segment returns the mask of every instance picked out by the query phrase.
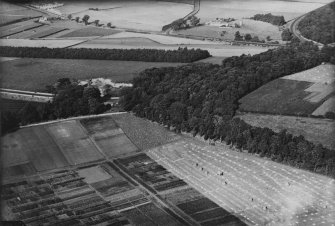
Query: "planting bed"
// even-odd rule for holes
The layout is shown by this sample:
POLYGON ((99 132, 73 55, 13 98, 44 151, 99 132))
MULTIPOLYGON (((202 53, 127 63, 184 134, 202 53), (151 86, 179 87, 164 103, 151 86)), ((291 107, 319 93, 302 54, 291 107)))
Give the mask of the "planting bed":
MULTIPOLYGON (((149 156, 153 158, 171 172, 183 179, 189 184, 221 207, 252 225, 262 225, 266 224, 273 225, 281 224, 310 225, 321 223, 327 225, 335 224, 334 218, 335 198, 335 180, 326 177, 279 164, 256 157, 230 150, 229 146, 219 143, 214 146, 209 146, 194 138, 186 138, 181 141, 155 148, 147 152, 149 156), (179 150, 180 157, 176 161, 175 150, 179 150), (294 201, 294 207, 291 206, 294 201)), ((215 225, 234 222, 237 218, 231 215, 206 220, 200 223, 204 225, 215 225)), ((189 205, 181 203, 177 205, 189 209, 185 211, 192 213, 202 209, 196 205, 196 201, 190 201, 189 205)), ((208 203, 209 208, 215 205, 208 203)), ((193 218, 198 216, 194 213, 193 218)))
POLYGON ((158 146, 179 139, 179 136, 172 132, 155 123, 134 116, 130 114, 121 114, 119 115, 113 115, 112 117, 118 125, 124 132, 134 144, 142 150, 144 150, 158 146))

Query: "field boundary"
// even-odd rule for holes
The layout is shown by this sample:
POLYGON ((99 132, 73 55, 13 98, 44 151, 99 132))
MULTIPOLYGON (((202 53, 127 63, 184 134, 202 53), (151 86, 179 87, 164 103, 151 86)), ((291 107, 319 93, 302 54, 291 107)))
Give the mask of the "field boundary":
POLYGON ((128 112, 112 112, 110 113, 98 114, 92 115, 80 116, 67 118, 65 119, 61 119, 44 122, 31 124, 30 125, 20 126, 20 128, 27 128, 36 126, 52 124, 66 121, 82 119, 89 118, 93 118, 107 116, 113 115, 124 114, 128 112))

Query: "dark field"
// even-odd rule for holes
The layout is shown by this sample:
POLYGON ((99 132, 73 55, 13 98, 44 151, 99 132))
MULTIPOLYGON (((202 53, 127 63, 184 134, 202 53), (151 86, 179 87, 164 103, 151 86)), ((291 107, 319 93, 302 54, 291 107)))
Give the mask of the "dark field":
POLYGON ((43 91, 46 85, 54 84, 57 80, 57 79, 67 77, 67 78, 83 80, 94 78, 109 78, 114 82, 119 82, 130 81, 142 71, 148 68, 155 67, 165 67, 183 65, 180 63, 166 63, 144 62, 121 61, 99 60, 83 60, 61 59, 55 59, 25 58, 16 60, 3 62, 1 63, 2 71, 2 87, 7 88, 32 91, 43 91))
POLYGON ((27 101, 19 100, 5 99, 1 99, 1 108, 6 110, 7 111, 14 112, 18 112, 28 103, 27 101))
POLYGON ((240 104, 239 110, 243 112, 249 112, 268 113, 273 114, 296 115, 308 115, 312 114, 315 109, 321 104, 317 103, 311 103, 303 99, 308 96, 309 92, 303 91, 308 88, 312 83, 303 81, 299 81, 284 79, 278 79, 270 82, 249 94, 245 96, 239 100, 240 104))

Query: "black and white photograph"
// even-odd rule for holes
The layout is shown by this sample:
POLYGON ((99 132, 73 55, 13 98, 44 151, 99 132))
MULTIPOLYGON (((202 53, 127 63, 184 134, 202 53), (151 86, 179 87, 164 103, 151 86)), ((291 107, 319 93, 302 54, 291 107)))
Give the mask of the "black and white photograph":
POLYGON ((0 0, 0 225, 7 226, 225 226, 335 226, 335 0, 0 0))

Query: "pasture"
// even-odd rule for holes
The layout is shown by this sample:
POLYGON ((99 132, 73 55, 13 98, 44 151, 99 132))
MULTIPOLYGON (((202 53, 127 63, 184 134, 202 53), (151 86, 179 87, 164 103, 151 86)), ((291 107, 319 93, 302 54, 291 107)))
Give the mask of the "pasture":
POLYGON ((106 29, 94 27, 85 27, 87 28, 83 28, 75 30, 60 36, 57 37, 60 38, 65 38, 82 37, 99 36, 103 36, 112 35, 120 32, 119 30, 113 29, 106 29))
POLYGON ((100 20, 100 23, 106 24, 109 22, 118 27, 154 31, 160 31, 163 26, 179 18, 183 17, 193 10, 193 6, 186 4, 181 4, 170 2, 144 1, 100 1, 98 4, 94 1, 87 1, 83 2, 73 1, 67 1, 63 7, 57 9, 64 14, 70 14, 74 17, 78 17, 82 18, 85 14, 90 16, 90 21, 100 20), (97 11, 91 10, 87 10, 90 8, 98 8, 101 9, 97 11))
POLYGON ((266 84, 240 99, 240 104, 239 111, 276 114, 297 115, 319 115, 324 114, 328 111, 333 111, 331 106, 332 100, 327 101, 335 91, 335 66, 331 64, 323 64, 313 68, 277 79, 266 84), (317 110, 320 106, 321 108, 317 110))
POLYGON ((62 40, 60 39, 56 40, 38 39, 40 40, 20 39, 1 39, 0 46, 4 46, 21 47, 38 47, 57 48, 63 48, 79 44, 80 43, 86 41, 84 40, 62 40))
POLYGON ((268 225, 308 225, 319 224, 330 225, 334 224, 335 194, 335 181, 327 177, 296 169, 242 153, 233 151, 226 145, 217 143, 217 146, 209 146, 204 143, 193 138, 186 138, 179 141, 149 150, 147 154, 161 165, 199 191, 205 196, 229 212, 234 214, 249 224, 268 225), (174 151, 178 149, 178 157, 174 151))
POLYGON ((243 24, 241 28, 222 28, 213 26, 209 26, 205 25, 183 30, 180 30, 173 32, 180 35, 185 35, 198 36, 212 38, 220 38, 226 40, 234 40, 236 32, 239 31, 241 35, 250 34, 254 37, 254 36, 258 36, 262 40, 266 40, 266 36, 270 36, 272 40, 281 42, 281 31, 275 26, 271 24, 260 21, 256 21, 249 19, 243 19, 243 24), (224 36, 220 36, 223 31, 226 32, 224 36))
POLYGON ((23 20, 29 18, 42 16, 45 14, 44 13, 33 10, 30 9, 25 7, 10 3, 2 1, 0 3, 0 25, 2 25, 12 23, 16 21, 23 20))
POLYGON ((2 87, 22 90, 35 91, 42 91, 46 85, 54 84, 59 78, 67 77, 72 79, 83 80, 94 78, 108 78, 115 82, 119 82, 130 81, 142 71, 148 68, 155 67, 166 67, 182 65, 184 64, 180 63, 141 62, 123 61, 97 60, 52 59, 28 58, 24 58, 11 61, 2 62, 2 87))
POLYGON ((243 112, 249 112, 268 113, 275 114, 298 115, 308 115, 312 113, 319 105, 318 103, 312 103, 304 99, 308 96, 309 92, 304 91, 313 84, 312 83, 303 81, 290 80, 286 79, 277 79, 262 86, 254 91, 243 97, 239 101, 240 103, 239 110, 243 112))
POLYGON ((296 136, 302 135, 308 140, 316 144, 319 143, 331 149, 335 149, 335 140, 333 139, 335 136, 335 123, 333 120, 325 119, 312 118, 289 116, 271 115, 267 115, 249 113, 245 113, 235 116, 244 120, 244 121, 253 126, 262 127, 266 127, 278 132, 286 128, 288 132, 296 136))

